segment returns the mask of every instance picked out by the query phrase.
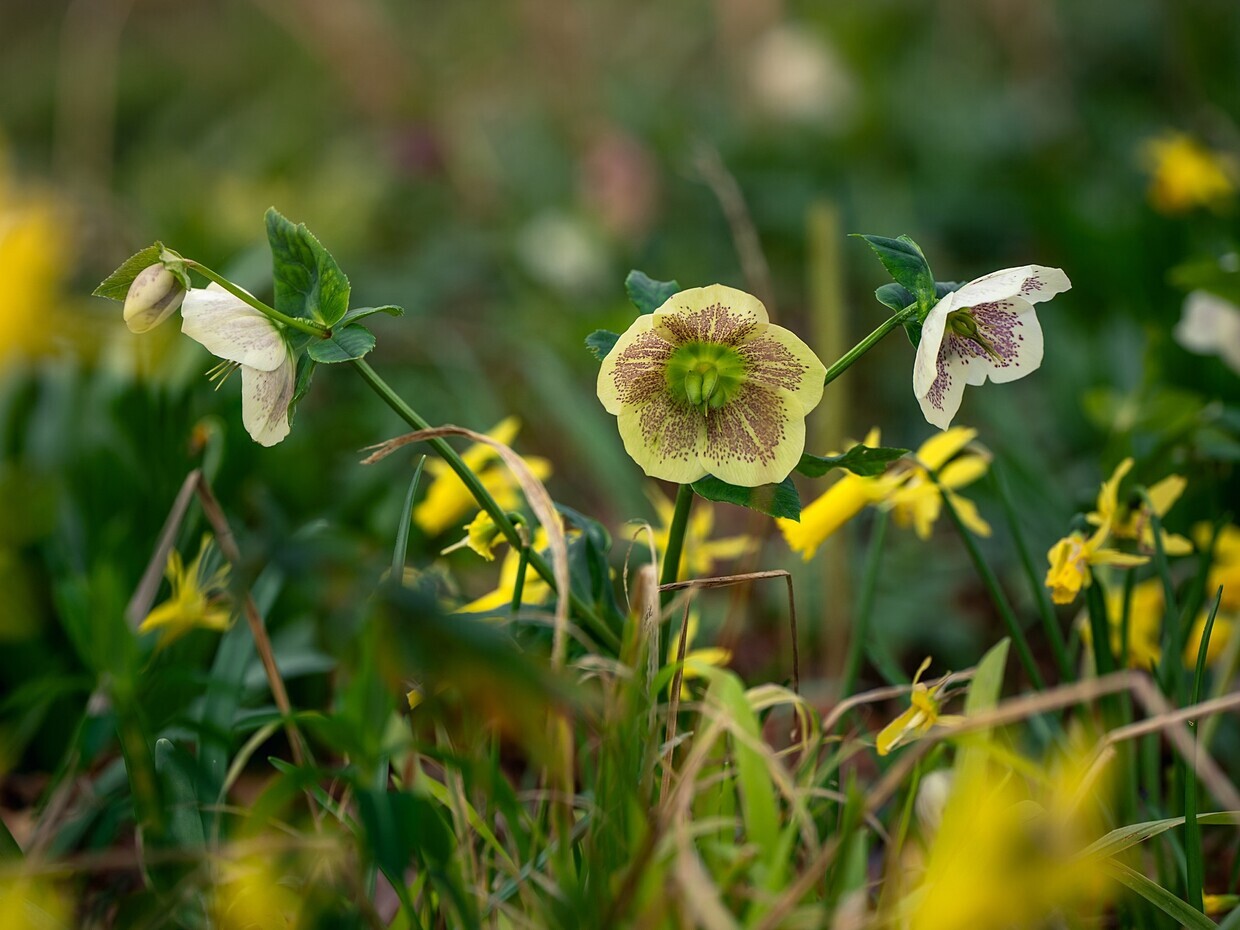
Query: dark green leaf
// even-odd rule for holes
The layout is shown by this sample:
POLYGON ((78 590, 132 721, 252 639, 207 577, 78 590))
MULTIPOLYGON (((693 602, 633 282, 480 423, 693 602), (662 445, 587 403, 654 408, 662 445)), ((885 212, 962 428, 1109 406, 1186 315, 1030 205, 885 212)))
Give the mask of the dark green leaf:
POLYGON ((895 239, 885 237, 857 234, 868 243, 895 281, 914 295, 923 312, 927 312, 936 300, 936 291, 934 279, 923 253, 914 241, 906 236, 901 236, 895 239))
POLYGON ((169 740, 162 738, 155 743, 155 763, 167 815, 167 839, 173 846, 184 849, 201 848, 205 846, 205 836, 198 804, 197 791, 194 778, 195 766, 193 760, 169 740))
POLYGON ((308 351, 298 357, 294 392, 288 408, 288 420, 291 427, 297 407, 308 391, 310 386, 317 363, 308 351))
POLYGON ((124 302, 133 281, 144 269, 159 262, 163 247, 161 243, 157 242, 131 256, 97 286, 92 295, 124 302))
POLYGON ((377 307, 369 307, 353 308, 347 311, 336 325, 343 327, 375 314, 383 313, 393 317, 399 317, 404 315, 404 309, 394 305, 384 305, 377 307))
POLYGON ((632 270, 626 278, 625 288, 630 300, 642 314, 651 314, 669 298, 682 289, 676 281, 656 281, 639 270, 632 270))
POLYGON ((1187 927, 1191 930, 1215 930, 1216 926, 1214 922, 1173 894, 1144 875, 1117 861, 1105 860, 1101 863, 1102 870, 1167 914, 1175 921, 1177 926, 1187 927))
POLYGON ((585 343, 587 347, 600 362, 608 355, 619 339, 619 334, 606 330, 597 330, 586 337, 585 343))
POLYGON ((907 449, 881 447, 869 447, 858 443, 842 454, 830 456, 818 456, 807 453, 803 454, 796 470, 807 477, 820 477, 835 468, 843 468, 855 474, 865 477, 872 477, 883 473, 890 464, 908 453, 907 449))
POLYGON ((742 487, 729 484, 713 476, 709 475, 691 484, 694 492, 704 499, 746 507, 777 518, 786 518, 799 521, 801 507, 799 497, 790 477, 778 484, 771 484, 754 487, 742 487))
POLYGON ((290 316, 313 319, 330 327, 341 321, 348 309, 350 290, 349 282, 331 255, 308 230, 304 224, 295 225, 272 207, 266 213, 267 232, 273 258, 274 300, 276 309, 290 316))
POLYGON ((898 312, 903 310, 916 302, 915 296, 906 288, 902 285, 894 282, 889 282, 876 289, 875 296, 878 301, 894 311, 898 312))
POLYGON ((376 340, 371 332, 359 324, 355 324, 346 328, 334 331, 332 336, 325 339, 313 341, 308 346, 307 353, 314 361, 322 363, 339 363, 361 358, 374 348, 376 340))
POLYGON ((906 334, 915 349, 919 344, 922 330, 922 324, 914 318, 907 321, 903 324, 906 334))

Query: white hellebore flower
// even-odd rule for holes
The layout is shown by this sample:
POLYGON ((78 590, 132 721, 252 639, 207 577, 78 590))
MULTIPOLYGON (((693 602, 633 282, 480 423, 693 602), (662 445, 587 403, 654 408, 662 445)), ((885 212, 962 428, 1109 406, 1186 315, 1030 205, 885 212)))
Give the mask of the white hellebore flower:
POLYGON ((1240 375, 1240 307, 1207 291, 1197 290, 1188 294, 1183 304, 1183 315, 1173 331, 1174 338, 1184 348, 1197 354, 1216 354, 1234 371, 1240 375))
POLYGON ((273 446, 289 434, 288 408, 294 392, 296 369, 295 358, 279 326, 268 317, 215 283, 211 283, 204 289, 192 289, 186 294, 181 308, 183 332, 229 364, 225 368, 240 367, 242 377, 242 422, 252 438, 262 446, 273 446))
POLYGON ((1063 270, 1032 265, 998 271, 974 280, 943 297, 925 317, 913 372, 914 391, 927 422, 946 430, 960 406, 965 384, 979 386, 989 379, 999 384, 1016 380, 1039 368, 1043 355, 1043 335, 1033 306, 1071 288, 1063 270))

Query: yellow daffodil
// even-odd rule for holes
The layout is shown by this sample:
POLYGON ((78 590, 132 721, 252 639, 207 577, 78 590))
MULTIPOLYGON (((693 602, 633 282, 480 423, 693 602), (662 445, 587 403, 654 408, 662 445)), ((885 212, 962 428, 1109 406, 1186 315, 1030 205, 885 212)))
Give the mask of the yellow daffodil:
POLYGON ((1043 336, 1034 306, 1072 287, 1062 269, 1029 265, 991 273, 968 283, 944 296, 930 311, 923 323, 913 371, 913 388, 927 422, 946 430, 960 407, 965 385, 981 386, 988 379, 997 384, 1021 379, 1039 368, 1043 357, 1043 336))
POLYGON ((1104 547, 1110 533, 1109 524, 1103 524, 1089 538, 1079 531, 1074 531, 1053 545, 1048 553, 1049 566, 1045 581, 1046 586, 1051 589, 1053 601, 1057 604, 1068 604, 1075 600, 1081 591, 1092 583, 1091 566, 1112 565, 1119 567, 1130 567, 1147 563, 1148 557, 1130 554, 1104 547))
POLYGON ((16 873, 0 878, 0 909, 5 925, 13 930, 41 930, 55 928, 67 928, 72 926, 73 910, 70 899, 57 885, 47 878, 36 875, 16 873))
POLYGON ((1199 207, 1217 208, 1229 202, 1235 196, 1237 175, 1235 159, 1209 149, 1186 133, 1171 132, 1146 141, 1142 148, 1142 158, 1151 174, 1149 197, 1152 207, 1165 214, 1180 214, 1199 207))
MULTIPOLYGON (((691 512, 684 534, 682 557, 682 573, 685 577, 698 578, 713 575, 717 563, 732 561, 757 549, 759 541, 744 535, 713 539, 714 509, 708 502, 698 500, 691 512)), ((656 510, 660 524, 654 531, 655 546, 660 553, 666 552, 675 505, 653 485, 648 490, 647 495, 656 510)))
MULTIPOLYGON (((709 668, 725 668, 732 660, 732 651, 725 648, 717 647, 693 648, 693 644, 699 631, 700 621, 697 611, 690 611, 687 619, 686 642, 686 650, 682 673, 680 696, 681 700, 687 700, 691 695, 687 685, 688 680, 704 677, 709 668)), ((669 638, 667 653, 667 662, 670 666, 675 662, 679 653, 680 638, 678 633, 669 638)), ((668 686, 669 694, 673 683, 669 679, 668 686)))
MULTIPOLYGON (((1128 666, 1137 669, 1148 670, 1157 666, 1161 659, 1160 639, 1164 612, 1164 595, 1161 581, 1155 577, 1134 585, 1129 606, 1128 639, 1126 646, 1123 640, 1123 617, 1124 595, 1122 589, 1114 588, 1107 591, 1106 606, 1112 654, 1117 657, 1126 654, 1128 666)), ((1092 629, 1087 611, 1082 613, 1077 619, 1082 641, 1092 649, 1092 629)))
POLYGON ((139 625, 139 632, 160 631, 160 647, 164 646, 194 629, 224 631, 232 622, 232 611, 226 597, 228 578, 228 566, 223 566, 207 574, 213 548, 210 537, 204 536, 197 555, 186 567, 179 552, 174 549, 169 555, 165 573, 172 589, 170 598, 153 609, 139 625))
POLYGON ((919 680, 931 663, 929 656, 923 662, 914 676, 909 708, 885 727, 876 737, 876 747, 879 755, 884 756, 903 743, 921 737, 937 724, 950 725, 964 719, 956 715, 942 715, 943 692, 950 681, 949 675, 930 689, 919 680))
MULTIPOLYGON (((1222 587, 1221 612, 1240 613, 1240 527, 1228 525, 1221 528, 1214 542, 1213 559, 1207 578, 1206 595, 1212 599, 1220 586, 1222 587)), ((1214 533, 1210 524, 1201 523, 1194 528, 1194 536, 1200 548, 1207 548, 1214 533)))
MULTIPOLYGON (((1133 466, 1133 459, 1125 458, 1102 486, 1096 502, 1096 510, 1087 515, 1086 520, 1093 526, 1109 525, 1114 538, 1136 540, 1141 551, 1148 553, 1156 551, 1150 507, 1142 501, 1136 507, 1120 503, 1119 486, 1133 466)), ((1183 493, 1187 483, 1180 475, 1169 475, 1146 490, 1154 514, 1161 520, 1183 493)), ((1192 543, 1187 539, 1164 529, 1161 536, 1162 549, 1169 556, 1185 555, 1192 551, 1192 543)))
POLYGON ((480 511, 466 527, 466 535, 458 542, 442 550, 441 555, 466 547, 488 561, 494 561, 494 550, 506 541, 499 527, 486 511, 480 511))
MULTIPOLYGON (((499 582, 494 590, 458 608, 458 613, 481 613, 505 610, 510 606, 520 567, 520 551, 509 548, 501 564, 499 582)), ((528 604, 539 604, 549 599, 552 593, 550 586, 537 572, 527 566, 522 591, 522 602, 528 604)), ((549 546, 545 531, 540 527, 535 531, 532 547, 535 551, 543 551, 549 546)))
MULTIPOLYGON (((428 536, 435 537, 454 526, 478 506, 474 497, 453 470, 441 458, 427 459, 426 470, 432 478, 424 498, 414 507, 413 520, 428 536)), ((477 442, 460 454, 463 461, 475 474, 503 511, 515 510, 520 504, 520 489, 515 479, 492 447, 477 442)), ((486 434, 504 445, 511 445, 520 429, 520 420, 515 417, 507 417, 486 434)), ((545 458, 530 456, 523 458, 534 477, 543 481, 551 475, 552 464, 545 458)))
POLYGON ((750 487, 783 481, 799 462, 805 444, 805 417, 821 400, 826 369, 810 348, 792 332, 771 323, 760 300, 740 290, 717 284, 676 293, 651 314, 640 314, 603 360, 597 381, 597 393, 606 410, 616 416, 626 451, 648 476, 684 484, 712 475, 733 485, 750 487))
POLYGON ((226 860, 220 864, 219 875, 211 890, 210 908, 214 926, 222 930, 266 930, 270 928, 292 928, 298 926, 302 907, 302 894, 276 870, 268 858, 258 855, 248 855, 244 857, 226 860))
MULTIPOLYGON (((904 458, 878 476, 863 477, 847 471, 822 495, 803 509, 799 522, 780 518, 777 522, 790 548, 801 553, 807 562, 824 541, 868 505, 884 507, 890 510, 897 525, 913 527, 921 539, 927 539, 942 509, 942 499, 945 492, 968 529, 979 535, 989 536, 990 528, 973 503, 954 492, 985 474, 991 459, 985 451, 964 451, 978 433, 973 428, 955 427, 934 436, 923 444, 914 456, 904 458), (931 471, 939 475, 938 485, 931 477, 931 471)), ((863 441, 866 446, 875 447, 880 443, 880 432, 874 428, 863 441)))

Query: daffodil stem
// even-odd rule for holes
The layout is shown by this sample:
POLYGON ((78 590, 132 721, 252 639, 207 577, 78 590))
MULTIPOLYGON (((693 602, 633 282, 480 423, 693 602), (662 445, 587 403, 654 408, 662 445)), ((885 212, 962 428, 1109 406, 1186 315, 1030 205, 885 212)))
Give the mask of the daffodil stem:
POLYGON ((872 529, 863 572, 860 594, 858 598, 854 623, 851 632, 844 676, 839 693, 843 699, 851 696, 858 677, 868 636, 868 629, 873 607, 881 565, 884 541, 889 520, 889 510, 879 509, 872 529))
POLYGON ((847 352, 827 369, 824 379, 824 385, 828 384, 837 378, 890 332, 912 317, 914 308, 907 308, 894 314, 847 352))
MULTIPOLYGON (((506 512, 500 507, 475 474, 448 443, 440 437, 426 440, 430 446, 458 476, 479 505, 490 517, 512 547, 520 551, 526 544, 506 512)), ((402 419, 416 430, 431 429, 430 425, 407 404, 364 359, 357 359, 352 363, 368 386, 402 419)), ((602 643, 612 649, 619 649, 619 637, 602 618, 585 602, 571 592, 567 592, 572 610, 581 618, 602 643)), ((539 552, 529 549, 529 564, 554 590, 558 590, 553 570, 539 552)))
POLYGON ((261 313, 289 327, 319 338, 324 338, 330 335, 330 328, 312 321, 289 316, 266 304, 203 264, 192 260, 186 260, 187 266, 217 284, 261 313))
MULTIPOLYGON (((679 580, 679 572, 683 549, 684 538, 693 501, 695 495, 690 484, 681 484, 678 489, 660 578, 660 585, 672 584, 679 580)), ((665 592, 661 599, 665 607, 672 595, 665 592)))
MULTIPOLYGON (((1030 681, 1037 690, 1045 690, 1045 683, 1039 671, 1020 623, 998 583, 996 576, 984 559, 972 535, 962 521, 948 494, 944 491, 942 495, 942 505, 958 532, 980 578, 990 594, 992 601, 999 612, 1006 625, 1022 665, 1030 681)), ((934 482, 938 485, 938 475, 931 471, 934 482)))

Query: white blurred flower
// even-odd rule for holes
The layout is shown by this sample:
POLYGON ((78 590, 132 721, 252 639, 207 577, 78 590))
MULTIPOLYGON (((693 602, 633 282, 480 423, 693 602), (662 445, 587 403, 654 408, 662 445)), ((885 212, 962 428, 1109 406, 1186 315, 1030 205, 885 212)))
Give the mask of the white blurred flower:
POLYGON ((1198 354, 1217 355, 1234 371, 1240 375, 1240 307, 1207 291, 1198 290, 1189 293, 1184 301, 1182 315, 1173 332, 1174 338, 1183 348, 1198 354))
POLYGON ((579 219, 562 213, 546 212, 534 217, 522 227, 517 236, 515 247, 517 256, 530 274, 545 284, 565 293, 572 294, 591 289, 607 278, 608 257, 605 249, 579 219))
POLYGON ((807 30, 788 25, 777 25, 758 37, 751 52, 748 71, 751 94, 758 108, 775 118, 793 121, 839 121, 850 109, 855 95, 852 79, 833 50, 823 39, 807 30))

